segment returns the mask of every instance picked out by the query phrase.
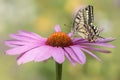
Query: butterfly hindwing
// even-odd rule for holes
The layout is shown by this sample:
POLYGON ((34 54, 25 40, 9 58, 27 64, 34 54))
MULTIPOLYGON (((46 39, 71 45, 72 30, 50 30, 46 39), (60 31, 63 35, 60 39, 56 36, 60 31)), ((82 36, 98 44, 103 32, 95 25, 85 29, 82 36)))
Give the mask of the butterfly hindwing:
POLYGON ((84 15, 86 22, 85 24, 92 25, 93 25, 94 21, 93 6, 89 5, 84 9, 84 11, 85 17, 84 15))

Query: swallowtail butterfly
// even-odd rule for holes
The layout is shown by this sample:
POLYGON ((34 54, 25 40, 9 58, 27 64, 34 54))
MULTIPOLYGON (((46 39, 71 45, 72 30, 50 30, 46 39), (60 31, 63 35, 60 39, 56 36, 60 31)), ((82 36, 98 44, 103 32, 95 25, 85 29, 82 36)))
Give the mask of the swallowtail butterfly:
POLYGON ((89 6, 84 7, 86 8, 80 9, 79 10, 76 14, 73 21, 73 26, 72 30, 73 34, 76 34, 80 36, 85 39, 88 39, 89 42, 95 42, 97 38, 103 38, 98 34, 101 32, 98 28, 94 26, 94 21, 93 6, 91 5, 87 5, 89 6))

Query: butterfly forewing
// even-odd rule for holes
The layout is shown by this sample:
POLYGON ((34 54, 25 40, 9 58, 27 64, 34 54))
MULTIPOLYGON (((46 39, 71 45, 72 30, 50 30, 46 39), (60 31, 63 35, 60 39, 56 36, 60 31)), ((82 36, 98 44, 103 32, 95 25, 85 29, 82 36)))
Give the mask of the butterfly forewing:
POLYGON ((74 32, 75 32, 81 28, 83 27, 79 25, 84 25, 84 18, 83 13, 84 15, 83 10, 80 9, 76 15, 74 19, 73 26, 73 28, 74 32))
POLYGON ((99 37, 101 36, 99 36, 100 30, 99 32, 98 28, 93 25, 94 21, 93 6, 89 5, 88 6, 84 8, 79 10, 76 15, 73 22, 73 31, 76 35, 77 34, 83 38, 87 39, 91 42, 95 42, 95 40, 99 37))

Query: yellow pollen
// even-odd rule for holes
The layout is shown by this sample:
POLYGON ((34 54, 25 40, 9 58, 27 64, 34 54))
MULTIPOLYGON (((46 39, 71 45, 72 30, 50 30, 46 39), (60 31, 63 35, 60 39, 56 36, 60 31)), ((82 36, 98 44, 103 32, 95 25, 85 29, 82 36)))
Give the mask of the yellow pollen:
POLYGON ((54 33, 50 36, 48 38, 46 42, 46 44, 51 46, 56 47, 56 46, 59 47, 66 47, 72 45, 72 40, 71 39, 66 33, 62 32, 56 32, 54 33))

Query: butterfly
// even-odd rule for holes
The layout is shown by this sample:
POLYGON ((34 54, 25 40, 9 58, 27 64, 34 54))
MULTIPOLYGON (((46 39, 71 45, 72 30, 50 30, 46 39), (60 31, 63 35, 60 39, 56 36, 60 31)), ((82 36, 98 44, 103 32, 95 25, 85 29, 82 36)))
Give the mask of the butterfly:
POLYGON ((103 38, 99 35, 101 31, 101 30, 95 26, 94 25, 94 21, 93 6, 91 5, 89 5, 83 8, 84 9, 79 9, 75 16, 73 20, 73 25, 72 30, 73 34, 76 34, 80 36, 85 39, 86 39, 90 42, 94 42, 98 39, 96 38, 103 38))

